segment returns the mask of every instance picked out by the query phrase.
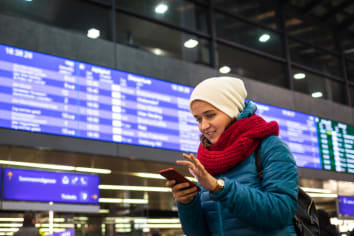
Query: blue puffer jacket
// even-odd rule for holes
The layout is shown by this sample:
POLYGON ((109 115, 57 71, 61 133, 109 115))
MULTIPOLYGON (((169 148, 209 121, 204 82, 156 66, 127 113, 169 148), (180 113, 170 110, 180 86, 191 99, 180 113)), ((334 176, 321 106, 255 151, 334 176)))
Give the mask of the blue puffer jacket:
MULTIPOLYGON (((285 143, 278 136, 270 136, 262 141, 260 149, 260 153, 263 169, 263 181, 258 180, 254 154, 228 171, 215 177, 224 179, 225 183, 224 189, 214 194, 203 188, 199 194, 188 204, 177 203, 179 215, 184 232, 189 236, 201 236, 205 235, 222 236, 233 236, 237 235, 242 236, 275 236, 296 235, 294 227, 292 223, 292 218, 296 212, 297 202, 298 177, 296 165, 293 157, 285 143)), ((256 105, 251 102, 247 102, 244 111, 236 118, 240 119, 248 117, 255 113, 256 109, 256 105)))

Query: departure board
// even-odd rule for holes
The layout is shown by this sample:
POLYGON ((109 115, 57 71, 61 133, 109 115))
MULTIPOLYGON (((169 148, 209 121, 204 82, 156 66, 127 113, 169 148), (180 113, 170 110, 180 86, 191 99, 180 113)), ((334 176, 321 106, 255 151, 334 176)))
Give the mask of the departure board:
POLYGON ((267 121, 277 121, 279 128, 279 135, 287 144, 293 155, 298 166, 308 168, 321 169, 321 163, 317 137, 316 122, 315 124, 316 118, 313 116, 277 107, 263 104, 258 102, 254 102, 257 104, 257 109, 256 113, 261 116, 267 121))
MULTIPOLYGON (((192 91, 192 87, 135 74, 17 48, 0 44, 0 127, 19 130, 69 136, 73 137, 167 149, 185 152, 197 152, 199 141, 199 132, 197 123, 189 111, 189 98, 192 91)), ((287 144, 294 155, 297 165, 301 167, 328 170, 340 172, 354 173, 354 127, 344 124, 319 118, 314 116, 256 102, 258 108, 257 113, 268 121, 276 120, 280 128, 280 136, 287 144)))
POLYGON ((5 128, 100 140, 105 141, 147 146, 151 147, 196 152, 199 142, 199 132, 195 121, 189 111, 188 99, 192 91, 191 87, 155 79, 143 76, 84 63, 12 47, 0 45, 0 126, 5 128))
POLYGON ((341 172, 354 173, 354 127, 346 124, 324 119, 320 118, 317 118, 318 136, 320 147, 320 153, 321 151, 323 169, 332 171, 341 172))

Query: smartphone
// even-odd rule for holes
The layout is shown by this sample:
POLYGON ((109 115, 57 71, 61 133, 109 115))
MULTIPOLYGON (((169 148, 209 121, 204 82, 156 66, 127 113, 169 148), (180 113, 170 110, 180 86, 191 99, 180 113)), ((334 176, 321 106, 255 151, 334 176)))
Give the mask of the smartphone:
POLYGON ((191 181, 186 178, 176 170, 173 168, 167 168, 169 169, 160 170, 159 173, 167 179, 170 180, 175 180, 176 182, 176 184, 187 182, 190 184, 190 187, 197 187, 197 190, 200 191, 200 190, 199 186, 195 183, 191 181))

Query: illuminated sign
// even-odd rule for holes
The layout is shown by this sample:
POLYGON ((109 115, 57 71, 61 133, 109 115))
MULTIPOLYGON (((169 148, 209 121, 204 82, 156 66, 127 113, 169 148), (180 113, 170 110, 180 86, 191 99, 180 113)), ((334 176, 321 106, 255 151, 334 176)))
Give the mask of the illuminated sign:
POLYGON ((28 201, 56 202, 69 203, 92 204, 98 204, 99 196, 99 175, 93 175, 59 172, 54 172, 8 168, 4 168, 3 199, 5 200, 28 201))
POLYGON ((325 119, 317 118, 318 136, 320 147, 321 154, 322 158, 322 165, 324 170, 330 170, 340 172, 354 173, 354 127, 349 125, 325 119))
POLYGON ((6 128, 92 139, 183 151, 195 151, 199 143, 199 132, 194 119, 189 111, 188 100, 193 88, 134 74, 34 52, 7 46, 0 45, 0 126, 6 128))
MULTIPOLYGON (((0 45, 0 119, 0 127, 19 130, 44 133, 113 142, 167 149, 185 152, 196 152, 199 144, 199 132, 197 124, 189 110, 189 98, 193 88, 179 84, 103 67, 8 46, 0 45)), ((258 106, 257 113, 267 121, 274 120, 278 122, 280 129, 280 137, 287 143, 295 158, 297 166, 301 167, 336 171, 341 172, 354 173, 354 127, 340 123, 323 119, 310 115, 256 102, 258 106)))
POLYGON ((354 216, 354 196, 338 196, 337 200, 338 204, 338 212, 341 216, 342 215, 354 216))
POLYGON ((256 102, 257 106, 257 111, 256 113, 263 117, 267 121, 277 121, 279 126, 279 136, 286 142, 294 157, 298 166, 308 168, 321 169, 321 163, 319 150, 318 145, 317 133, 315 120, 317 119, 313 116, 302 113, 289 110, 256 102))

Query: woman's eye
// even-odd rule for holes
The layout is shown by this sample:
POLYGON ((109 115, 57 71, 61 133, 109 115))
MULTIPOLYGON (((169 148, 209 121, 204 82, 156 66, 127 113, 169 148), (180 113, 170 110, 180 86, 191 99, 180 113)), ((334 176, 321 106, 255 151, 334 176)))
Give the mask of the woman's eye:
POLYGON ((210 114, 206 115, 207 119, 208 117, 209 119, 214 117, 216 115, 214 114, 210 114))

